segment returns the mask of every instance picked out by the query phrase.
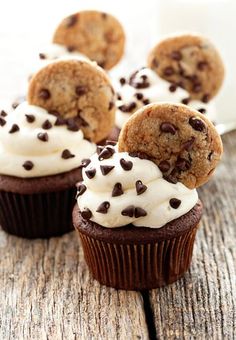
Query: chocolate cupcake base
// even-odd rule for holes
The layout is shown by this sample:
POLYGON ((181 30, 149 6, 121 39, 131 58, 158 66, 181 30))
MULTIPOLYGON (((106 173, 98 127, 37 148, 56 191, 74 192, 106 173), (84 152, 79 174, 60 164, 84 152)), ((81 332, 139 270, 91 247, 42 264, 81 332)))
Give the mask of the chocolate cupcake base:
POLYGON ((77 204, 74 209, 73 214, 73 219, 74 225, 79 234, 83 247, 85 259, 94 278, 104 285, 119 289, 132 290, 140 290, 157 288, 171 283, 179 279, 189 268, 191 261, 194 242, 198 226, 202 213, 202 205, 200 201, 188 213, 158 229, 141 227, 136 227, 129 225, 119 228, 105 228, 91 221, 84 220, 81 216, 77 204))
POLYGON ((48 238, 54 236, 59 236, 74 229, 73 227, 71 214, 75 203, 76 189, 75 184, 81 180, 81 169, 75 169, 66 173, 52 176, 47 176, 40 178, 32 178, 26 179, 7 176, 0 176, 0 222, 2 229, 11 234, 26 238, 48 238))

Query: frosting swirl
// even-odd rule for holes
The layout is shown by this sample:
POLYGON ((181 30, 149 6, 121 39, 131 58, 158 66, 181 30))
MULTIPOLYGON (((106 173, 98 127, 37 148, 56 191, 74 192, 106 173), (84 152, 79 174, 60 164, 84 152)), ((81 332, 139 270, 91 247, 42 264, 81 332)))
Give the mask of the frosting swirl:
POLYGON ((57 174, 69 171, 78 167, 81 163, 82 159, 89 157, 96 151, 96 145, 84 139, 83 132, 68 125, 59 123, 58 118, 39 107, 30 105, 25 101, 14 110, 8 114, 2 111, 0 118, 0 174, 26 178, 29 177, 39 177, 57 174))
POLYGON ((162 174, 157 165, 149 160, 132 157, 126 152, 117 153, 112 146, 106 146, 99 155, 95 154, 90 158, 90 162, 83 170, 83 176, 84 182, 78 186, 78 196, 77 201, 83 217, 88 218, 102 226, 112 228, 124 226, 131 223, 135 226, 142 226, 154 228, 159 228, 171 221, 183 215, 193 208, 198 200, 198 195, 196 190, 190 190, 181 183, 174 184, 163 179, 162 174))
POLYGON ((206 103, 196 100, 189 101, 189 93, 185 90, 168 82, 161 78, 153 71, 146 67, 133 73, 128 80, 124 78, 120 78, 120 84, 116 83, 115 87, 118 93, 116 117, 116 126, 121 129, 129 118, 131 114, 141 107, 149 103, 158 102, 183 103, 207 115, 210 120, 214 121, 216 117, 214 103, 206 103))

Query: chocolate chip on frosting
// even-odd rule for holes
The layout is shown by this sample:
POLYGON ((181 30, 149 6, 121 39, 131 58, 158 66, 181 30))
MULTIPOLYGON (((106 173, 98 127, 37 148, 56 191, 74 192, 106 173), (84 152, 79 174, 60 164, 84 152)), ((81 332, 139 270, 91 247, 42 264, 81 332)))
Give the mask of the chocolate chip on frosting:
POLYGON ((51 96, 50 92, 48 91, 50 90, 45 89, 41 89, 38 94, 39 98, 43 99, 44 100, 48 100, 51 96))
POLYGON ((99 161, 106 159, 109 159, 115 152, 115 151, 112 147, 106 146, 100 153, 98 157, 99 161))
POLYGON ((185 98, 181 101, 182 103, 183 104, 188 105, 189 101, 190 103, 190 98, 185 98))
POLYGON ((102 165, 100 166, 101 172, 105 177, 113 168, 114 170, 114 166, 105 165, 102 165))
POLYGON ((138 100, 142 100, 143 98, 143 94, 139 92, 137 92, 136 94, 135 92, 135 96, 138 100))
POLYGON ((67 129, 73 132, 75 132, 79 131, 79 127, 76 123, 74 119, 69 119, 66 121, 67 127, 67 129))
POLYGON ((135 218, 143 217, 147 215, 147 213, 144 209, 140 207, 136 207, 134 213, 135 218))
POLYGON ((95 177, 96 173, 96 169, 95 168, 91 168, 91 169, 85 171, 85 173, 89 179, 91 179, 95 177))
POLYGON ((108 140, 106 141, 106 145, 110 145, 114 146, 118 143, 116 141, 108 140))
POLYGON ((123 77, 121 77, 120 80, 119 80, 121 85, 124 85, 126 83, 126 79, 123 77))
POLYGON ((200 119, 193 117, 192 116, 189 120, 189 124, 191 125, 194 130, 202 132, 205 128, 205 126, 204 122, 200 119))
POLYGON ((83 183, 79 183, 77 186, 77 193, 76 198, 77 198, 83 194, 87 189, 87 188, 83 183))
POLYGON ((84 168, 88 166, 91 162, 91 160, 89 159, 83 159, 81 162, 81 166, 80 164, 79 168, 84 168))
POLYGON ((163 132, 173 134, 171 135, 175 135, 175 134, 177 130, 177 128, 172 124, 168 122, 163 122, 160 126, 160 130, 163 132))
POLYGON ((174 209, 176 209, 180 206, 181 202, 182 201, 176 198, 173 198, 169 200, 169 202, 170 206, 174 209))
POLYGON ((61 126, 66 124, 66 120, 65 119, 61 117, 57 117, 57 118, 54 124, 56 126, 61 126))
POLYGON ((6 120, 0 117, 0 126, 4 126, 6 124, 6 120))
POLYGON ((158 166, 162 173, 163 172, 168 172, 171 166, 169 162, 166 160, 164 160, 160 162, 158 166))
POLYGON ((45 142, 47 142, 49 138, 48 139, 48 134, 46 133, 38 133, 37 137, 40 141, 45 142))
POLYGON ((19 126, 17 124, 13 124, 10 130, 9 131, 10 134, 14 133, 20 130, 19 126))
POLYGON ((98 145, 97 144, 96 151, 98 155, 99 155, 104 148, 104 146, 98 145))
POLYGON ((116 197, 122 195, 124 193, 122 188, 122 184, 120 183, 116 183, 114 186, 113 190, 112 191, 112 197, 116 197))
POLYGON ((131 217, 133 217, 135 212, 135 207, 132 205, 129 206, 121 211, 121 215, 131 217))
POLYGON ((46 59, 46 55, 43 53, 39 53, 39 58, 43 60, 46 59))
POLYGON ((175 84, 171 84, 169 87, 169 91, 171 92, 175 92, 177 90, 177 86, 175 84))
POLYGON ((42 124, 42 128, 46 130, 53 128, 52 127, 52 125, 50 121, 48 120, 47 120, 42 124))
POLYGON ((29 161, 25 161, 23 165, 22 165, 26 171, 30 171, 34 166, 33 162, 29 161))
POLYGON ((97 212, 104 214, 105 214, 107 213, 110 206, 110 203, 107 201, 103 201, 105 202, 102 202, 99 206, 96 211, 97 212))
POLYGON ((121 160, 120 158, 120 164, 122 168, 126 171, 128 171, 132 169, 133 165, 134 164, 130 161, 126 160, 122 158, 121 160))
POLYGON ((75 157, 75 155, 71 153, 68 149, 67 149, 63 150, 63 151, 61 155, 62 158, 65 159, 69 159, 75 157))
POLYGON ((150 100, 149 99, 145 99, 142 101, 144 105, 146 105, 150 104, 150 100))
POLYGON ((81 216, 84 218, 82 219, 89 220, 92 216, 92 212, 87 208, 85 208, 82 212, 81 210, 81 216))
POLYGON ((147 186, 143 184, 141 180, 137 180, 139 181, 135 181, 137 182, 135 183, 137 195, 141 195, 142 194, 147 190, 147 186))
POLYGON ((31 114, 26 114, 25 117, 26 115, 26 119, 28 123, 33 123, 35 120, 35 116, 31 114))
POLYGON ((3 110, 2 109, 0 114, 2 117, 6 117, 7 115, 7 113, 3 110))
POLYGON ((198 111, 203 114, 207 113, 206 112, 206 109, 204 108, 199 108, 198 111))

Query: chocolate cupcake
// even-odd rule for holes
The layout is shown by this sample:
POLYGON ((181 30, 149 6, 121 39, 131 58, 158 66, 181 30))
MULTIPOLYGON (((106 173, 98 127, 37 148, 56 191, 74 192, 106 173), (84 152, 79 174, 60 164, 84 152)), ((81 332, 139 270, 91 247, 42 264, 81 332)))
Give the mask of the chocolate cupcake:
POLYGON ((70 122, 58 118, 39 107, 30 105, 26 101, 8 114, 2 110, 0 119, 0 223, 3 229, 12 234, 28 238, 42 238, 60 235, 71 230, 72 226, 71 212, 74 205, 76 191, 75 184, 81 180, 81 161, 95 153, 96 145, 85 139, 82 131, 78 128, 72 128, 70 122))
POLYGON ((77 202, 73 212, 73 219, 74 225, 80 236, 86 261, 93 276, 102 284, 120 289, 134 290, 151 289, 172 283, 182 276, 188 269, 190 265, 195 237, 202 213, 202 206, 195 188, 208 180, 220 157, 222 150, 221 140, 212 124, 201 114, 182 105, 160 104, 153 104, 143 108, 133 115, 123 128, 118 143, 118 148, 108 145, 98 149, 98 154, 93 155, 87 165, 83 170, 83 182, 78 185, 77 202), (207 131, 209 138, 199 153, 199 148, 202 138, 207 131), (214 155, 211 161, 204 158, 210 148, 214 155), (192 137, 193 141, 190 147, 183 149, 183 145, 192 137), (199 126, 204 127, 204 131, 196 128, 196 124, 191 124, 195 118, 199 126), (191 164, 187 166, 187 155, 191 164))

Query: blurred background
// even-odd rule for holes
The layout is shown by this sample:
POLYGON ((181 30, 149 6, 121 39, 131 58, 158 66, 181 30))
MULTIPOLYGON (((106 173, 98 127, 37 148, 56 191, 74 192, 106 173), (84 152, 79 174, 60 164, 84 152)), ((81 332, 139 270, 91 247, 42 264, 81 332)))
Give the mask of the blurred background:
POLYGON ((109 12, 116 16, 123 24, 127 35, 126 52, 122 61, 112 72, 118 75, 128 71, 130 72, 138 66, 144 66, 148 52, 151 48, 163 35, 177 31, 184 31, 188 30, 203 33, 213 41, 220 51, 225 62, 226 68, 226 77, 224 86, 217 98, 219 121, 228 121, 236 119, 236 68, 235 64, 236 56, 236 46, 235 42, 236 28, 236 0, 151 0, 139 1, 131 0, 125 1, 99 0, 62 0, 58 1, 50 0, 33 1, 27 0, 7 0, 0 3, 0 102, 6 102, 13 99, 17 96, 24 94, 27 75, 32 71, 32 66, 35 62, 40 47, 50 43, 54 30, 62 18, 82 9, 96 9, 109 12))

